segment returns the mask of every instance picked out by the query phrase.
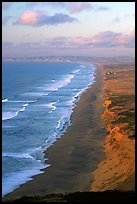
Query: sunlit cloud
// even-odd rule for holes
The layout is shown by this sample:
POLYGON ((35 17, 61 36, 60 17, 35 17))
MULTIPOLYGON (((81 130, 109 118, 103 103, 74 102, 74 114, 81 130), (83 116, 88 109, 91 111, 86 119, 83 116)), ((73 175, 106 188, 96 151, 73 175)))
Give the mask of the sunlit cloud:
POLYGON ((20 17, 15 23, 15 24, 28 25, 35 26, 52 25, 66 23, 70 23, 78 21, 77 19, 70 16, 66 14, 61 13, 57 13, 53 15, 46 15, 40 12, 34 11, 27 11, 23 13, 20 17))

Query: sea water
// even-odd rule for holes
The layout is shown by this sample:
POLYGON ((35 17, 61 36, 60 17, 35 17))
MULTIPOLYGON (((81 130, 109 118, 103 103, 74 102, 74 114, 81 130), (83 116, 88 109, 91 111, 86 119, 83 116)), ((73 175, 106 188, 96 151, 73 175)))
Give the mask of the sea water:
POLYGON ((95 66, 91 64, 74 63, 66 62, 3 62, 2 65, 2 194, 3 196, 10 192, 11 192, 21 184, 31 180, 33 175, 40 174, 44 172, 41 170, 47 167, 51 164, 45 164, 45 160, 43 152, 45 150, 52 145, 54 146, 54 142, 63 135, 64 132, 67 131, 67 127, 71 125, 70 117, 76 104, 79 99, 82 92, 94 83, 95 66))

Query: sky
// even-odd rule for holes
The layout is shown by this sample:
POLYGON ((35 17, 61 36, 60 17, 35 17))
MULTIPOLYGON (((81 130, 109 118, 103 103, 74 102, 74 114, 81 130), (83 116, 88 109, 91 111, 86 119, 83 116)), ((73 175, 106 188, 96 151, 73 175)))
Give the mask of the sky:
POLYGON ((135 53, 135 2, 2 2, 2 57, 27 57, 50 56, 82 56, 105 57, 126 56, 130 56, 134 57, 135 53))

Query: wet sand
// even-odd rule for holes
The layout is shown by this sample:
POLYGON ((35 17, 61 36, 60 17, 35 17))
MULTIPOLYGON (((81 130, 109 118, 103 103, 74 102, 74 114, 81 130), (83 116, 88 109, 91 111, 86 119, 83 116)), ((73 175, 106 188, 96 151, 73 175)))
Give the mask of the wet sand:
POLYGON ((68 128, 66 133, 59 139, 45 152, 45 156, 49 160, 45 162, 51 165, 48 168, 44 169, 44 173, 33 177, 33 180, 29 181, 5 196, 4 198, 8 198, 11 199, 24 196, 33 195, 45 195, 51 193, 59 193, 81 191, 91 191, 91 185, 92 181, 91 172, 96 168, 98 163, 104 158, 104 150, 103 146, 106 133, 103 123, 101 120, 101 116, 103 109, 104 96, 102 91, 103 87, 103 76, 101 67, 97 66, 95 78, 96 81, 87 91, 83 93, 77 105, 74 109, 71 119, 72 124, 68 128))

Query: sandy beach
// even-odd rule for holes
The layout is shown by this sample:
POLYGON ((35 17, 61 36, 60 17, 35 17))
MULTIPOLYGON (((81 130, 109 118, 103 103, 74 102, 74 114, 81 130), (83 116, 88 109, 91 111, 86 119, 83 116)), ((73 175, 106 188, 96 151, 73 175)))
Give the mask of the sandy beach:
POLYGON ((104 150, 103 146, 104 142, 104 139, 106 135, 106 131, 102 122, 101 115, 104 108, 103 106, 104 96, 102 91, 103 87, 103 81, 102 68, 97 66, 95 78, 96 82, 85 92, 81 96, 80 100, 75 108, 71 118, 72 123, 65 134, 57 141, 45 152, 45 156, 49 160, 45 162, 51 165, 43 171, 44 173, 33 177, 33 179, 25 184, 21 185, 19 188, 8 194, 4 197, 12 199, 18 197, 32 195, 43 195, 51 193, 76 192, 74 191, 90 191, 91 188, 92 178, 90 175, 92 171, 96 168, 97 164, 104 158, 104 150))
MULTIPOLYGON (((64 135, 49 148, 45 153, 45 157, 49 159, 45 162, 51 165, 43 171, 44 173, 33 177, 33 179, 7 195, 3 198, 10 199, 21 198, 22 196, 44 196, 51 194, 50 196, 44 199, 56 201, 63 199, 67 199, 75 197, 74 202, 79 196, 74 193, 76 192, 83 192, 84 197, 84 192, 91 192, 88 199, 97 199, 101 198, 107 201, 112 199, 111 194, 115 198, 123 200, 124 199, 129 201, 132 198, 134 202, 135 178, 135 135, 134 131, 135 127, 134 114, 134 88, 134 66, 129 64, 116 63, 107 65, 106 62, 101 63, 99 62, 94 64, 97 66, 95 78, 96 82, 85 92, 82 95, 71 117, 71 124, 64 135), (104 194, 109 190, 116 190, 126 192, 125 194, 113 191, 108 194, 104 194), (104 191, 103 198, 102 194, 96 195, 93 193, 104 191), (67 195, 63 193, 69 193, 67 195)), ((41 201, 42 197, 37 198, 41 201)))

